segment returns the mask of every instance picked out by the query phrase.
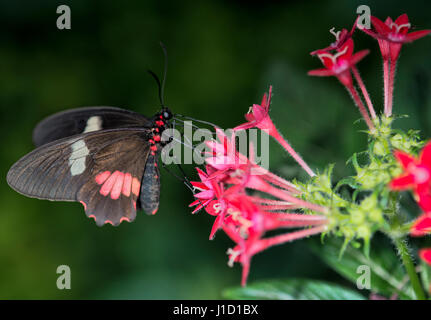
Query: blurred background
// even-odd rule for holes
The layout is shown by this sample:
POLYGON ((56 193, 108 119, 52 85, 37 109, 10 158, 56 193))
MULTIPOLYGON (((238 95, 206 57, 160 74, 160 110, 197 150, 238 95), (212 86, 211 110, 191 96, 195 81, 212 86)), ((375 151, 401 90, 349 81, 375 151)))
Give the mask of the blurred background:
MULTIPOLYGON (((233 243, 220 232, 214 241, 207 240, 213 219, 203 212, 193 216, 187 206, 193 200, 190 191, 171 175, 163 171, 160 209, 154 217, 139 213, 133 224, 124 223, 116 228, 109 225, 100 228, 87 218, 80 204, 43 201, 24 197, 10 189, 6 182, 6 174, 12 164, 33 148, 31 137, 34 126, 47 115, 69 108, 94 105, 108 105, 126 108, 151 116, 160 109, 155 82, 145 71, 149 68, 160 74, 163 68, 163 56, 158 41, 163 41, 168 48, 169 68, 166 90, 166 101, 173 111, 216 123, 227 129, 243 122, 243 115, 253 103, 258 103, 270 84, 274 86, 271 114, 278 128, 312 167, 322 171, 329 163, 336 163, 334 180, 353 171, 345 162, 353 153, 367 148, 364 122, 354 122, 361 117, 343 87, 333 78, 309 78, 306 71, 322 67, 319 60, 310 56, 309 51, 325 47, 334 40, 328 29, 352 28, 357 5, 368 4, 374 15, 382 19, 407 12, 413 25, 419 29, 431 28, 430 1, 268 1, 252 4, 247 1, 44 1, 0 1, 0 105, 2 146, 0 150, 0 252, 0 298, 17 299, 218 299, 224 288, 239 285, 241 267, 228 268, 226 251, 233 243), (58 290, 56 268, 64 264, 70 266, 72 273, 72 290, 58 290), (62 4, 70 5, 72 30, 58 30, 56 8, 62 4)), ((396 122, 397 127, 420 129, 423 137, 430 137, 431 42, 429 38, 404 47, 397 72, 394 113, 410 115, 396 122)), ((307 277, 346 284, 342 278, 328 268, 310 251, 306 240, 269 249, 253 258, 249 282, 271 278, 307 277)), ((358 31, 355 35, 356 50, 370 48, 371 54, 358 65, 377 110, 382 104, 382 67, 377 42, 358 31)), ((287 178, 305 178, 293 161, 273 142, 271 148, 271 169, 287 178)), ((194 166, 186 166, 187 172, 194 178, 194 166)))

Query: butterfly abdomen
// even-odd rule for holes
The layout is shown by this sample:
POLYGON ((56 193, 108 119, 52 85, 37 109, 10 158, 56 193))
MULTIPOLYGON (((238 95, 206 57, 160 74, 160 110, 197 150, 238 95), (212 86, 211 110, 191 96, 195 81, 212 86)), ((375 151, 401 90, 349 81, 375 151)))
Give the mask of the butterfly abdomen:
POLYGON ((141 185, 141 194, 139 199, 141 208, 148 214, 155 214, 157 211, 159 206, 160 188, 160 176, 158 168, 157 160, 157 156, 149 154, 147 162, 145 168, 144 174, 141 185))

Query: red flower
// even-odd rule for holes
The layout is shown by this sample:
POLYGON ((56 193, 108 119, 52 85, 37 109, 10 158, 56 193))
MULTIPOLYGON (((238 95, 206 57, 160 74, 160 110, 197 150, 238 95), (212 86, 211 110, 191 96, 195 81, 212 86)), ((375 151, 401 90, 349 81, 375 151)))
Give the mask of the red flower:
MULTIPOLYGON (((241 237, 237 230, 233 225, 225 225, 223 229, 230 238, 237 243, 235 247, 228 250, 227 253, 229 256, 229 266, 233 266, 233 262, 240 262, 243 268, 241 285, 242 283, 243 287, 246 283, 250 268, 251 259, 254 255, 267 249, 272 246, 281 244, 303 238, 326 231, 326 221, 322 220, 317 223, 316 222, 314 227, 288 233, 268 238, 262 238, 257 235, 251 235, 246 238, 241 237)), ((308 224, 311 226, 314 224, 310 223, 308 224)))
POLYGON ((194 197, 198 200, 196 200, 189 205, 189 207, 196 206, 192 213, 196 213, 203 208, 216 197, 216 192, 219 192, 219 187, 214 180, 208 180, 208 176, 205 172, 198 168, 196 168, 201 182, 197 182, 193 181, 191 183, 195 189, 199 190, 199 192, 194 194, 194 197))
POLYGON ((352 86, 353 84, 350 69, 361 60, 369 53, 369 50, 363 50, 353 54, 354 48, 354 43, 352 39, 349 39, 336 51, 335 55, 325 51, 317 54, 317 55, 322 62, 325 68, 308 71, 308 75, 317 76, 336 76, 343 85, 348 86, 352 86))
POLYGON ((275 126, 269 116, 269 108, 271 100, 272 90, 272 86, 269 87, 269 93, 264 93, 262 101, 260 105, 254 104, 250 107, 249 112, 244 116, 248 122, 237 126, 233 130, 243 130, 251 128, 256 127, 262 130, 269 130, 269 132, 275 131, 275 126))
POLYGON ((431 30, 421 30, 408 33, 411 27, 407 14, 402 14, 394 21, 389 17, 384 22, 373 16, 371 17, 371 21, 374 28, 374 31, 358 26, 362 30, 366 33, 379 40, 379 43, 383 56, 391 55, 391 60, 393 61, 397 60, 402 44, 412 42, 425 36, 431 33, 431 30))
POLYGON ((336 32, 334 30, 335 28, 330 29, 330 33, 331 33, 335 36, 336 40, 335 42, 331 43, 328 47, 321 49, 316 50, 310 53, 312 55, 316 55, 320 53, 329 52, 331 51, 340 49, 345 43, 348 40, 352 37, 356 27, 357 21, 359 19, 359 15, 358 17, 350 31, 344 28, 340 31, 336 32))
POLYGON ((393 95, 396 66, 400 51, 403 44, 414 41, 431 33, 431 30, 424 30, 408 33, 411 27, 407 14, 403 14, 394 21, 389 17, 383 22, 377 18, 372 16, 371 21, 375 31, 370 30, 358 25, 358 27, 366 33, 377 39, 383 59, 384 85, 384 114, 388 117, 392 115, 393 95))
POLYGON ((425 248, 427 249, 422 249, 419 251, 419 255, 421 259, 425 261, 427 263, 431 265, 431 248, 425 248))
POLYGON ((269 108, 271 100, 272 90, 272 86, 270 86, 268 95, 265 93, 263 97, 261 105, 254 104, 245 115, 247 122, 236 127, 232 130, 237 131, 244 130, 256 127, 264 131, 271 136, 281 144, 284 148, 294 159, 312 178, 315 174, 313 171, 302 158, 290 145, 282 136, 278 131, 274 124, 269 115, 269 108))
POLYGON ((421 215, 415 222, 411 228, 410 234, 413 236, 423 236, 429 234, 431 234, 431 213, 426 213, 422 215, 421 215))
POLYGON ((394 155, 404 170, 404 172, 399 176, 395 178, 390 182, 389 187, 393 190, 401 190, 412 189, 417 197, 418 199, 418 203, 424 211, 428 212, 431 211, 431 196, 430 192, 431 174, 431 142, 428 142, 426 146, 423 149, 418 159, 416 159, 410 155, 401 151, 395 151, 394 155))
POLYGON ((372 133, 375 129, 374 125, 371 120, 365 107, 355 87, 354 87, 351 73, 351 69, 359 82, 361 89, 366 97, 369 109, 374 118, 375 114, 367 93, 365 93, 365 88, 360 77, 355 65, 369 53, 369 50, 363 50, 353 54, 354 46, 354 41, 349 37, 340 48, 336 50, 336 54, 332 54, 326 51, 323 51, 317 54, 317 55, 322 62, 325 68, 308 71, 308 75, 315 76, 335 76, 346 88, 351 95, 354 101, 358 107, 360 112, 372 133))

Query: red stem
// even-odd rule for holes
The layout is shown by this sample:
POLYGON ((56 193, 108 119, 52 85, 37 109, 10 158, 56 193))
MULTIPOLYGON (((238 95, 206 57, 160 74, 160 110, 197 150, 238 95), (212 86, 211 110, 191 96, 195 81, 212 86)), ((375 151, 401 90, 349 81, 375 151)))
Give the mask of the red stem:
POLYGON ((307 221, 308 223, 321 222, 327 222, 327 218, 325 216, 321 215, 312 215, 293 213, 268 213, 267 216, 276 217, 283 220, 298 221, 307 221))
POLYGON ((301 206, 302 208, 306 208, 315 211, 323 213, 327 212, 326 208, 320 206, 303 200, 290 195, 285 192, 281 190, 266 184, 267 185, 262 188, 260 188, 260 191, 262 191, 272 195, 276 197, 301 206))
POLYGON ((293 193, 300 194, 301 190, 300 192, 295 185, 284 179, 274 174, 269 171, 267 171, 267 172, 263 177, 266 181, 272 184, 276 185, 293 193))
POLYGON ((316 227, 305 229, 299 231, 283 234, 281 235, 263 239, 256 243, 256 246, 251 250, 250 255, 254 255, 270 247, 275 245, 279 245, 284 243, 303 238, 316 234, 324 232, 327 228, 326 225, 322 225, 316 227))
POLYGON ((389 76, 388 98, 388 103, 387 112, 384 114, 388 117, 392 116, 393 100, 394 84, 397 61, 397 60, 394 61, 391 61, 389 76))
POLYGON ((384 58, 383 63, 384 83, 384 112, 385 116, 388 116, 388 109, 389 87, 389 60, 388 58, 384 58))
POLYGON ((367 90, 364 84, 356 66, 352 66, 352 71, 355 78, 361 90, 367 104, 369 112, 370 112, 372 118, 374 119, 376 118, 376 114, 372 103, 367 90))
POLYGON ((352 84, 346 86, 347 90, 348 90, 357 106, 358 106, 359 110, 367 124, 372 133, 375 129, 374 125, 371 120, 365 107, 357 91, 352 84))
POLYGON ((290 145, 281 135, 278 131, 279 130, 273 130, 273 132, 271 132, 272 137, 278 141, 283 147, 294 159, 308 174, 312 177, 316 175, 299 154, 297 154, 293 148, 290 145))

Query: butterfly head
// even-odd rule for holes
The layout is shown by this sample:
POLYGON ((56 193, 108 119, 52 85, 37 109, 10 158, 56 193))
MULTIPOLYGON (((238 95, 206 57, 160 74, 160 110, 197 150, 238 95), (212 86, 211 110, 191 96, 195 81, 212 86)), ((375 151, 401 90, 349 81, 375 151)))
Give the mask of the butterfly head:
POLYGON ((163 108, 160 113, 164 117, 162 118, 166 121, 169 121, 173 116, 173 115, 169 108, 167 107, 163 107, 163 108))

